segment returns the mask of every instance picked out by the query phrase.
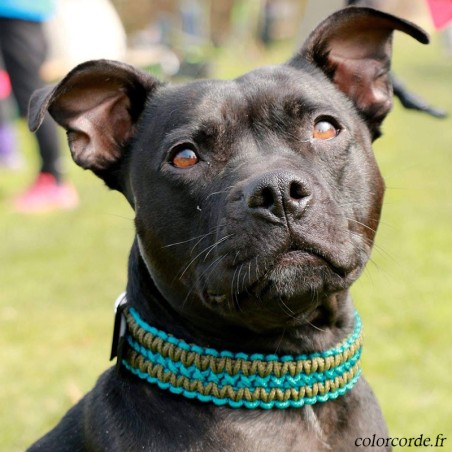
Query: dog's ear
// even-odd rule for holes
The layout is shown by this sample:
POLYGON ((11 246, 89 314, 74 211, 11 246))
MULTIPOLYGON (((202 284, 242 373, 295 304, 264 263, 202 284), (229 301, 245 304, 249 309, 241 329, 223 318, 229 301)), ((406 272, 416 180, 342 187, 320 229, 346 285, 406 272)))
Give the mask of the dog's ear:
POLYGON ((392 51, 392 35, 394 30, 403 31, 423 44, 427 44, 429 40, 427 34, 419 27, 407 21, 370 8, 350 7, 338 11, 320 23, 310 35, 301 50, 289 63, 297 68, 306 60, 320 68, 333 83, 352 100, 358 110, 367 122, 373 139, 377 138, 380 134, 380 125, 392 106, 392 89, 389 71, 392 51))
POLYGON ((136 123, 142 112, 149 96, 160 84, 155 78, 126 64, 107 60, 96 60, 83 63, 75 68, 57 85, 36 91, 30 100, 29 115, 29 127, 33 131, 40 127, 47 110, 56 121, 66 129, 69 145, 73 159, 79 166, 91 170, 106 181, 107 185, 118 190, 124 190, 118 174, 127 144, 134 135, 136 123))

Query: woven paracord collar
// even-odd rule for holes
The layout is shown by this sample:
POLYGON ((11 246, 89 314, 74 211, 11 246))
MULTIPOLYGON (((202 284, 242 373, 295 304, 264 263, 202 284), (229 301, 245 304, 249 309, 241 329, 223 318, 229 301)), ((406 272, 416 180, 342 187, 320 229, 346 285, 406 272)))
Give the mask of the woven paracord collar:
POLYGON ((125 308, 124 313, 127 323, 127 355, 121 362, 129 371, 141 378, 175 394, 181 394, 188 398, 195 398, 203 402, 212 402, 217 405, 228 405, 233 408, 279 408, 300 407, 334 399, 350 390, 356 383, 360 376, 360 359, 362 347, 361 320, 356 311, 354 331, 336 347, 322 352, 296 356, 286 355, 285 356, 223 352, 186 343, 149 325, 142 320, 134 308, 125 308))

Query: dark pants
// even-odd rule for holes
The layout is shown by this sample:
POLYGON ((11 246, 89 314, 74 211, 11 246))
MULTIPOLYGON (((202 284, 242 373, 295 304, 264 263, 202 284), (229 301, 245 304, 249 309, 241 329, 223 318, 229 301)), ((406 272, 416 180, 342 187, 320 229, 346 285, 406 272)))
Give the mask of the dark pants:
MULTIPOLYGON (((42 64, 46 56, 47 46, 41 23, 14 19, 0 18, 0 50, 5 67, 10 77, 13 93, 18 105, 20 115, 26 118, 30 96, 33 92, 44 85, 39 73, 42 64)), ((59 160, 60 149, 57 128, 51 117, 47 114, 46 118, 36 134, 42 163, 40 172, 47 172, 53 174, 58 180, 60 179, 59 160)))

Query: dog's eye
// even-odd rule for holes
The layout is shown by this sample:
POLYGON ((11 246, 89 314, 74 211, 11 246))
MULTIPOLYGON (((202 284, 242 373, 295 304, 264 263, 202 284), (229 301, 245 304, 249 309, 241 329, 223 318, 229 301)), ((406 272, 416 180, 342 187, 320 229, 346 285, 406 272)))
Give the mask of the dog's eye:
POLYGON ((173 156, 171 161, 172 165, 178 168, 187 168, 195 165, 198 163, 199 159, 196 153, 192 149, 184 148, 179 151, 173 156))
POLYGON ((313 133, 312 135, 314 139, 325 140, 330 140, 338 135, 339 131, 332 123, 326 120, 319 120, 314 126, 313 133))

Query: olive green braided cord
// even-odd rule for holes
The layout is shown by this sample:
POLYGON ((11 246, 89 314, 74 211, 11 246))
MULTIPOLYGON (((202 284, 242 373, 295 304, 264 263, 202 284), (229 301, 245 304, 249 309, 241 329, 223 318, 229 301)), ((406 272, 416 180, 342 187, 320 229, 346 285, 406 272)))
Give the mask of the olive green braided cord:
POLYGON ((134 308, 125 308, 124 313, 129 334, 127 355, 122 364, 137 376, 172 392, 207 402, 211 401, 218 405, 227 404, 232 407, 263 408, 276 408, 296 407, 328 400, 342 395, 353 387, 360 375, 360 358, 362 345, 361 320, 356 312, 355 317, 355 330, 335 348, 323 352, 297 356, 283 356, 254 354, 250 356, 242 353, 221 352, 188 344, 150 326, 143 322, 134 308))

